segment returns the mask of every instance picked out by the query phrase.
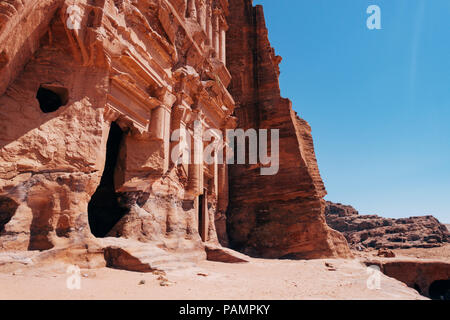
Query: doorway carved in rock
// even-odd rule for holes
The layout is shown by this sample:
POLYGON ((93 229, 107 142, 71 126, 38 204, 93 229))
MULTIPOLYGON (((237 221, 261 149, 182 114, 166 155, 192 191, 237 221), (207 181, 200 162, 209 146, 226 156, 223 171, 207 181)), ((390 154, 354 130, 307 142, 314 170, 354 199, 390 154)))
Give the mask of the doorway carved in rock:
POLYGON ((115 190, 114 175, 118 160, 120 148, 124 133, 120 127, 116 122, 112 122, 107 142, 105 168, 99 186, 89 202, 88 209, 88 213, 89 223, 92 234, 96 237, 101 238, 106 237, 109 232, 126 213, 126 209, 120 206, 119 197, 115 190))
POLYGON ((205 189, 203 194, 198 197, 198 228, 200 236, 203 242, 207 242, 208 240, 209 219, 208 214, 208 202, 207 197, 208 194, 206 189, 205 189))

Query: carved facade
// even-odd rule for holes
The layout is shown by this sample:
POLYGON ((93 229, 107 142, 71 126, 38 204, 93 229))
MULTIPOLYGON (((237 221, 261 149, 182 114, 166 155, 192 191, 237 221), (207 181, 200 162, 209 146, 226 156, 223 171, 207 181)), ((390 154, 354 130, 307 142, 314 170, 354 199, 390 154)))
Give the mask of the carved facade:
MULTIPOLYGON (((188 255, 192 258, 205 258, 204 243, 227 243, 226 217, 229 203, 229 167, 223 164, 181 164, 172 162, 173 154, 181 153, 178 143, 170 138, 177 129, 185 129, 190 135, 194 135, 194 123, 200 123, 202 132, 212 128, 223 132, 238 126, 240 112, 235 113, 236 102, 228 88, 233 77, 227 67, 230 58, 235 59, 237 43, 243 40, 228 36, 230 7, 236 12, 237 1, 217 0, 16 0, 0 3, 0 153, 0 250, 75 250, 102 252, 111 237, 132 240, 188 255)), ((330 257, 338 253, 328 247, 324 252, 330 257)), ((243 68, 242 72, 252 72, 251 68, 243 68)), ((239 228, 234 222, 227 227, 239 228)), ((313 195, 320 200, 324 194, 313 195)))

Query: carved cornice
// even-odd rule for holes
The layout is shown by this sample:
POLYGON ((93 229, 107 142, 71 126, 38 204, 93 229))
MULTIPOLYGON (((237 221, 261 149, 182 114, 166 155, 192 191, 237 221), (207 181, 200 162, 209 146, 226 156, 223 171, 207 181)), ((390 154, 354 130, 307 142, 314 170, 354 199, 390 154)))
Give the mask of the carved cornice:
POLYGON ((120 61, 126 66, 132 70, 145 81, 150 85, 153 85, 157 87, 165 87, 171 90, 170 80, 167 75, 166 71, 157 64, 153 62, 151 66, 146 64, 150 63, 144 59, 141 59, 135 54, 130 50, 126 49, 120 57, 120 61))

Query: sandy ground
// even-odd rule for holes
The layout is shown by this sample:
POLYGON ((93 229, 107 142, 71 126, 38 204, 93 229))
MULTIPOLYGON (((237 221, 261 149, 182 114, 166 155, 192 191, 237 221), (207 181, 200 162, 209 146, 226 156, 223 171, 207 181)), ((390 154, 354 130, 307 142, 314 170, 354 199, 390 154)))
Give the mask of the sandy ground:
POLYGON ((367 281, 370 276, 366 267, 358 260, 314 260, 310 261, 268 260, 253 259, 249 264, 228 264, 205 261, 200 263, 195 267, 168 272, 166 276, 149 273, 144 274, 110 269, 81 270, 81 290, 68 290, 67 283, 69 275, 65 274, 65 266, 59 265, 39 269, 31 268, 21 268, 11 271, 0 272, 0 299, 153 299, 158 300, 183 299, 203 300, 270 299, 387 299, 393 300, 416 299, 426 299, 404 284, 381 274, 380 289, 370 290, 367 285, 367 281))

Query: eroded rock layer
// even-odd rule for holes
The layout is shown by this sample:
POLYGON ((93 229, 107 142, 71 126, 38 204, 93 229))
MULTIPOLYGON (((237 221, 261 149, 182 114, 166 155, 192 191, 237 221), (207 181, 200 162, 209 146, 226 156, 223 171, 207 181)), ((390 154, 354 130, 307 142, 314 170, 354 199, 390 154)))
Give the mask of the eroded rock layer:
POLYGON ((161 251, 194 260, 210 258, 217 259, 234 255, 228 251, 204 249, 227 243, 229 234, 232 246, 253 255, 268 257, 314 258, 349 255, 348 245, 340 234, 326 226, 323 214, 325 190, 317 167, 309 125, 294 114, 289 101, 280 97, 278 82, 278 65, 280 61, 269 44, 261 7, 253 8, 250 1, 216 0, 13 0, 0 2, 0 182, 0 250, 49 251, 48 257, 65 256, 69 260, 98 261, 111 266, 139 270, 151 270, 166 258, 159 259, 161 251), (241 128, 281 129, 280 170, 276 176, 259 176, 259 166, 238 166, 229 173, 227 165, 216 162, 210 164, 203 161, 203 141, 192 141, 193 147, 187 153, 188 158, 200 150, 200 163, 178 161, 186 155, 186 146, 197 128, 202 134, 210 129, 220 133, 236 127, 238 116, 241 128), (240 108, 234 113, 236 98, 240 108), (234 78, 230 91, 231 73, 234 78))
POLYGON ((278 78, 281 59, 270 45, 262 6, 253 7, 250 0, 230 0, 229 31, 227 35, 227 60, 232 79, 230 90, 236 102, 235 114, 238 119, 238 128, 246 129, 267 129, 276 128, 280 130, 279 153, 279 172, 275 175, 261 175, 261 165, 236 165, 230 167, 230 203, 227 214, 228 222, 228 235, 231 246, 253 256, 272 258, 318 258, 328 256, 350 256, 346 241, 340 234, 327 226, 323 212, 326 203, 322 200, 326 193, 318 168, 310 128, 307 122, 296 115, 288 99, 281 98, 278 78))
POLYGON ((410 287, 415 289, 421 294, 435 300, 450 300, 450 263, 442 261, 411 259, 378 259, 365 261, 366 266, 378 266, 383 273, 404 283, 410 287))
POLYGON ((162 248, 171 252, 181 251, 194 259, 207 258, 203 242, 218 243, 215 225, 218 203, 227 191, 223 165, 192 165, 173 161, 183 150, 170 136, 179 129, 192 135, 194 122, 198 121, 201 130, 229 128, 235 103, 226 88, 231 80, 225 62, 227 1, 141 0, 137 1, 89 0, 72 1, 56 0, 14 0, 0 2, 0 155, 0 250, 59 250, 65 248, 92 247, 101 249, 105 245, 97 238, 118 237, 150 244, 147 249, 162 248))
POLYGON ((352 248, 359 249, 372 248, 379 249, 383 248, 394 249, 423 248, 430 248, 442 246, 450 241, 450 235, 445 225, 441 224, 437 219, 432 216, 412 217, 399 219, 385 218, 375 215, 359 215, 359 212, 351 206, 327 202, 326 211, 326 219, 329 226, 336 230, 340 231, 346 238, 352 248))

